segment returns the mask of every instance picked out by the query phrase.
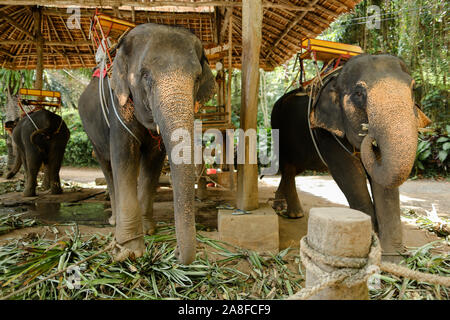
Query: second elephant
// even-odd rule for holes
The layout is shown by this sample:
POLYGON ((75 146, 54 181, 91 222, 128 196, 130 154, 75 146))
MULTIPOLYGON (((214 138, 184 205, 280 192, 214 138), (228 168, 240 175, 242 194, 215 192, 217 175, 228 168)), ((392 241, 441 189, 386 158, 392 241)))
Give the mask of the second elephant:
POLYGON ((7 179, 13 178, 23 164, 25 171, 25 182, 24 197, 36 196, 37 176, 42 164, 44 165, 44 176, 43 189, 50 189, 52 194, 58 194, 62 192, 59 174, 67 143, 70 137, 70 133, 63 119, 58 115, 47 110, 39 110, 29 114, 30 118, 24 117, 17 121, 6 123, 5 126, 12 130, 12 137, 18 152, 13 168, 7 174, 7 179), (31 118, 38 128, 38 130, 30 119, 31 118))
POLYGON ((295 90, 285 95, 275 103, 271 117, 272 129, 280 129, 280 149, 279 164, 282 177, 276 194, 275 209, 282 209, 286 199, 288 216, 294 218, 303 216, 303 211, 296 192, 295 176, 308 169, 321 171, 327 169, 320 159, 321 155, 335 181, 345 195, 351 208, 363 211, 371 216, 374 230, 378 231, 384 255, 390 255, 402 250, 402 233, 400 217, 399 185, 407 179, 414 163, 418 137, 418 128, 428 125, 430 121, 415 105, 413 98, 413 81, 404 64, 399 58, 387 55, 360 55, 349 60, 344 66, 337 76, 324 80, 325 84, 310 114, 308 114, 309 97, 301 90, 295 90), (372 197, 369 192, 366 179, 370 182, 372 197))

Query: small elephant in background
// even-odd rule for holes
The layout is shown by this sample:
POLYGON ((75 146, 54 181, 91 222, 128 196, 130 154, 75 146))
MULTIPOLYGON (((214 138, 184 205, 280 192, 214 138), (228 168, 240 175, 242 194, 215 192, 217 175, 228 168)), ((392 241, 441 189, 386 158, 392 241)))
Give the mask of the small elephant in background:
POLYGON ((295 176, 306 170, 326 171, 327 167, 336 182, 345 195, 351 208, 362 211, 371 216, 374 230, 378 232, 383 250, 383 255, 396 255, 398 251, 403 251, 400 215, 399 186, 408 178, 415 160, 418 138, 418 128, 425 127, 431 122, 414 103, 413 87, 414 82, 405 65, 399 58, 388 55, 368 55, 364 54, 351 58, 336 77, 324 79, 324 86, 309 114, 308 110, 309 98, 302 89, 293 90, 282 97, 275 103, 271 118, 272 129, 279 129, 280 137, 279 165, 282 177, 276 194, 274 206, 276 210, 283 209, 286 200, 288 217, 298 218, 304 215, 296 190, 295 176), (312 134, 322 157, 327 166, 323 165, 312 138, 312 134), (367 179, 370 185, 371 195, 367 186, 367 179))
POLYGON ((44 177, 43 186, 44 190, 50 189, 52 194, 58 194, 62 193, 59 174, 66 146, 70 137, 70 133, 65 123, 61 117, 50 111, 43 109, 28 114, 39 129, 36 128, 30 119, 26 116, 21 119, 17 119, 14 121, 8 121, 5 126, 11 134, 13 141, 17 147, 17 154, 14 165, 7 174, 6 178, 9 179, 13 178, 23 164, 25 171, 25 182, 24 197, 31 197, 36 195, 37 175, 43 163, 44 167, 44 177))

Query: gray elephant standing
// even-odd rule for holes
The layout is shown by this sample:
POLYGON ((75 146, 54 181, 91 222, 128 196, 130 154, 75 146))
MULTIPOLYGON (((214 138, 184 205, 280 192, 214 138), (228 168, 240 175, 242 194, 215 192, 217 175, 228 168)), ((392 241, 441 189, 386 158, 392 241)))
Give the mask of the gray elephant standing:
POLYGON ((409 177, 415 158, 418 136, 418 128, 427 126, 431 122, 415 105, 413 93, 414 80, 410 76, 404 63, 398 58, 387 55, 361 55, 350 59, 337 76, 324 80, 325 84, 311 113, 308 115, 308 97, 300 90, 295 90, 286 94, 275 103, 272 113, 272 128, 280 130, 280 150, 279 163, 282 176, 276 195, 275 209, 284 208, 283 199, 287 201, 287 215, 292 218, 303 217, 303 211, 298 198, 295 182, 295 176, 308 169, 322 171, 327 168, 322 162, 312 140, 308 124, 310 122, 317 146, 332 176, 345 195, 351 208, 363 211, 371 216, 374 228, 379 235, 384 255, 393 255, 402 250, 402 233, 400 215, 399 186, 409 177), (372 197, 369 192, 366 179, 368 179, 371 187, 372 197))
POLYGON ((215 88, 215 82, 200 40, 186 29, 149 23, 138 26, 132 30, 119 42, 113 68, 111 87, 114 92, 111 98, 107 75, 103 89, 107 103, 106 110, 102 111, 99 95, 99 78, 94 78, 83 93, 79 101, 79 110, 83 125, 92 143, 106 179, 111 199, 112 212, 111 223, 116 225, 115 239, 123 247, 114 254, 116 260, 142 256, 145 250, 143 235, 154 233, 155 223, 153 219, 153 202, 164 158, 167 150, 169 157, 173 188, 177 245, 177 253, 180 263, 189 264, 195 259, 196 241, 194 202, 194 189, 195 177, 193 154, 187 155, 188 163, 174 164, 171 152, 178 142, 172 140, 173 133, 180 129, 186 130, 191 136, 190 146, 193 151, 194 105, 195 101, 206 102, 213 96, 215 88), (159 126, 163 144, 157 138, 157 126, 159 126), (105 119, 104 114, 109 123, 109 128, 105 119))
POLYGON ((44 165, 44 174, 43 189, 50 189, 52 194, 58 194, 62 193, 59 174, 67 143, 70 137, 70 133, 65 123, 62 118, 54 113, 47 110, 40 110, 28 114, 38 128, 36 128, 30 119, 26 117, 5 123, 5 127, 12 133, 12 139, 17 147, 18 155, 16 156, 14 165, 7 174, 6 178, 9 179, 13 178, 23 164, 25 171, 25 182, 24 197, 36 196, 37 176, 42 164, 44 165))

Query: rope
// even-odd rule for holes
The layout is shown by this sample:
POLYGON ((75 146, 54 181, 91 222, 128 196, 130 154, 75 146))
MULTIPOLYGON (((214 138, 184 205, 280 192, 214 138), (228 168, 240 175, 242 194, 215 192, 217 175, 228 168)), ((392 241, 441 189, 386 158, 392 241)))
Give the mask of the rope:
POLYGON ((402 277, 408 278, 423 282, 450 287, 450 277, 446 277, 434 275, 416 271, 410 269, 393 263, 381 262, 381 248, 378 237, 372 232, 372 244, 367 258, 356 258, 342 257, 326 255, 314 249, 308 244, 306 236, 301 239, 300 254, 302 262, 307 269, 315 274, 319 278, 319 283, 312 287, 302 289, 287 299, 292 300, 305 300, 316 294, 324 289, 334 285, 341 284, 350 287, 367 282, 368 278, 373 274, 380 270, 402 277), (317 265, 318 263, 331 267, 340 269, 330 272, 326 272, 317 265))
POLYGON ((118 113, 117 112, 114 100, 114 98, 110 83, 109 78, 110 77, 106 76, 110 94, 111 100, 112 108, 116 116, 121 124, 139 144, 143 144, 142 143, 139 139, 128 127, 122 120, 118 113))
MULTIPOLYGON (((322 86, 317 86, 316 90, 316 85, 318 82, 318 77, 315 78, 310 85, 311 88, 310 91, 308 103, 307 118, 308 127, 313 144, 317 153, 323 164, 327 167, 328 166, 321 153, 318 147, 317 143, 316 138, 312 129, 310 119, 311 109, 315 107, 316 104, 320 97, 322 91, 325 86, 333 79, 338 75, 332 75, 343 68, 341 66, 332 70, 325 74, 324 73, 324 77, 325 82, 323 83, 319 73, 319 78, 322 86)), ((328 63, 327 67, 330 65, 328 63)), ((341 144, 345 149, 345 147, 341 144)))
POLYGON ((109 111, 106 107, 106 100, 104 94, 103 75, 105 67, 105 60, 103 59, 99 67, 100 72, 99 77, 99 95, 102 112, 105 120, 107 124, 108 128, 110 128, 110 125, 107 114, 109 111))
POLYGON ((64 273, 69 269, 84 263, 100 255, 101 254, 114 249, 116 247, 122 250, 129 250, 123 247, 122 245, 127 242, 131 241, 143 236, 143 234, 139 234, 139 235, 122 242, 121 246, 115 239, 106 247, 100 251, 96 253, 65 268, 61 270, 51 274, 48 276, 40 280, 19 289, 5 296, 0 297, 0 300, 6 300, 15 296, 20 293, 36 286, 41 283, 64 273))

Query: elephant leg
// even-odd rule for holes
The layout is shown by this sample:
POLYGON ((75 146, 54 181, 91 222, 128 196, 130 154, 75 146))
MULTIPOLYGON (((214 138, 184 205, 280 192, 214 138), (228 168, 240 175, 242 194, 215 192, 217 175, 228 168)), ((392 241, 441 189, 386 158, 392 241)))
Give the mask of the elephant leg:
POLYGON ((164 160, 165 152, 154 149, 150 153, 144 152, 141 157, 140 164, 140 172, 138 180, 138 195, 139 203, 141 204, 142 212, 143 232, 150 235, 154 233, 156 229, 156 225, 153 216, 153 204, 164 160))
POLYGON ((51 144, 49 154, 49 160, 48 167, 50 186, 51 194, 61 194, 63 191, 61 187, 60 178, 59 174, 63 159, 64 155, 64 150, 65 146, 58 145, 56 142, 51 144))
POLYGON ((27 158, 27 162, 26 177, 25 182, 24 197, 31 197, 36 196, 37 176, 41 166, 42 162, 39 156, 37 155, 31 155, 29 154, 27 158))
POLYGON ((372 225, 375 231, 377 230, 377 221, 373 204, 367 185, 367 180, 365 171, 361 162, 346 151, 337 143, 331 135, 327 133, 326 136, 324 134, 320 135, 321 143, 320 148, 322 150, 322 155, 328 166, 329 171, 337 184, 345 196, 349 204, 350 208, 361 211, 367 214, 371 217, 372 225))
POLYGON ((285 205, 284 185, 284 184, 286 180, 283 173, 282 174, 279 185, 275 193, 275 200, 273 205, 273 209, 276 211, 280 211, 284 210, 286 206, 285 205))
POLYGON ((383 251, 383 255, 398 255, 399 252, 403 253, 405 248, 403 247, 402 236, 402 228, 400 216, 400 210, 399 189, 397 188, 388 189, 378 184, 372 179, 371 184, 375 207, 378 225, 378 233, 381 245, 383 251))
POLYGON ((50 180, 50 173, 49 164, 44 164, 44 178, 42 184, 42 188, 43 190, 47 190, 50 189, 51 185, 50 180))
POLYGON ((114 185, 113 174, 110 160, 105 159, 104 155, 98 150, 94 144, 94 151, 96 158, 99 163, 105 178, 109 195, 111 207, 112 214, 108 221, 111 225, 116 225, 116 213, 115 190, 114 185))
MULTIPOLYGON (((123 128, 117 128, 119 132, 111 137, 111 163, 114 179, 115 200, 116 206, 116 227, 115 238, 121 248, 114 251, 114 259, 117 261, 122 261, 128 258, 136 258, 142 256, 145 250, 145 247, 143 239, 142 212, 137 195, 137 183, 139 168, 140 153, 138 145, 131 136, 124 136, 126 133, 123 128)), ((111 128, 112 133, 114 128, 111 128)))
POLYGON ((279 185, 275 193, 275 200, 273 205, 273 209, 276 211, 282 211, 286 209, 286 202, 285 187, 286 179, 285 168, 284 164, 280 164, 280 167, 281 177, 279 185))
POLYGON ((116 209, 115 196, 115 192, 113 176, 111 165, 109 161, 102 160, 102 161, 99 160, 100 163, 105 162, 105 164, 101 164, 102 170, 104 174, 107 185, 110 201, 112 214, 110 218, 109 219, 109 223, 112 225, 116 225, 116 209))
POLYGON ((280 181, 280 186, 282 186, 282 190, 286 198, 287 206, 287 215, 291 218, 300 218, 304 216, 303 209, 300 203, 297 191, 295 182, 295 178, 297 173, 297 169, 294 165, 290 164, 284 165, 284 170, 282 176, 282 181, 280 181))

